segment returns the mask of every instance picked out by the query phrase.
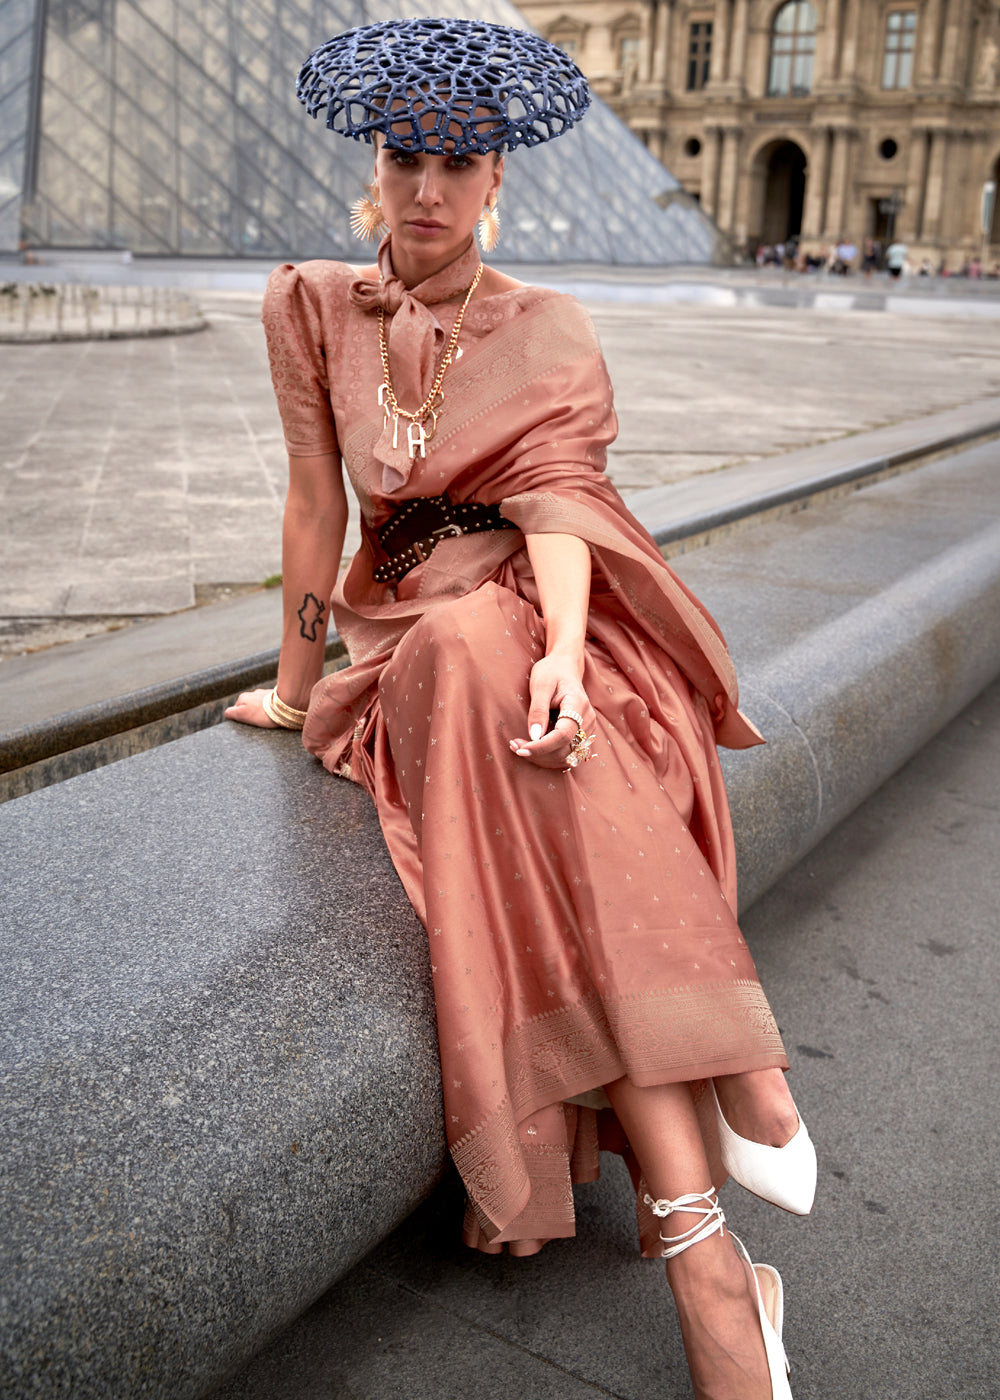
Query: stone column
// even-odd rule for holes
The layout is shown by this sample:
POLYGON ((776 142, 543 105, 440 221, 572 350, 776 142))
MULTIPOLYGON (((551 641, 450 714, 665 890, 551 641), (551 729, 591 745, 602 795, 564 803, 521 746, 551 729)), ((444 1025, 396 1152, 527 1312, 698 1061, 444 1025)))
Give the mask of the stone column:
POLYGON ((840 19, 843 0, 828 0, 825 10, 822 29, 817 36, 817 41, 814 71, 814 88, 821 83, 835 80, 839 76, 840 56, 840 19))
POLYGON ((980 14, 975 42, 976 46, 973 85, 978 95, 992 96, 1000 80, 1000 25, 996 11, 991 14, 980 14))
POLYGON ((825 236, 834 241, 849 232, 845 226, 850 168, 851 143, 854 135, 848 127, 836 127, 833 132, 827 204, 825 236))
POLYGON ((718 83, 725 80, 729 43, 729 15, 731 0, 716 0, 713 21, 712 44, 709 79, 711 83, 718 83))
POLYGON ((827 127, 820 127, 813 130, 814 142, 813 153, 809 158, 807 170, 807 182, 803 215, 802 238, 822 240, 826 227, 826 198, 829 169, 831 133, 827 127))
POLYGON ((916 86, 925 86, 933 83, 937 77, 938 67, 938 37, 941 21, 941 9, 943 0, 927 0, 926 6, 918 18, 917 49, 915 56, 915 68, 916 86))
POLYGON ((905 195, 905 203, 901 218, 896 220, 896 233, 916 241, 923 237, 924 208, 926 196, 926 128, 914 127, 911 132, 911 142, 909 154, 905 195))
POLYGON ((717 191, 719 176, 719 150, 721 131, 719 127, 706 125, 704 129, 702 160, 702 173, 700 197, 701 206, 710 217, 714 218, 716 214, 717 191))
POLYGON ((949 142, 949 133, 942 129, 934 129, 931 133, 931 143, 926 182, 926 196, 924 205, 923 236, 926 240, 935 241, 940 239, 941 233, 945 172, 949 142))
MULTIPOLYGON (((852 80, 857 72, 860 29, 861 25, 861 0, 846 0, 842 47, 838 75, 842 74, 852 80)), ((883 43, 882 35, 877 42, 883 43)))
POLYGON ((749 0, 735 0, 733 27, 727 76, 730 81, 738 84, 742 92, 746 86, 746 55, 749 0))
POLYGON ((636 79, 640 84, 650 81, 652 75, 653 47, 653 13, 655 0, 644 0, 640 9, 640 40, 636 79))
POLYGON ((735 218, 739 172, 738 156, 742 133, 741 126, 727 126, 722 133, 722 147, 719 171, 719 189, 716 214, 716 223, 725 233, 732 234, 735 218))
POLYGON ((662 86, 669 86, 668 63, 671 53, 671 33, 673 13, 673 0, 660 0, 657 12, 653 51, 653 81, 662 86))
POLYGON ((943 167, 943 183, 939 237, 944 244, 967 244, 971 240, 977 250, 981 241, 979 213, 981 178, 972 167, 976 145, 971 132, 966 130, 950 132, 947 152, 943 167))
POLYGON ((946 21, 942 39, 939 77, 943 82, 955 84, 964 90, 966 77, 965 68, 966 56, 962 39, 970 22, 967 12, 966 0, 949 0, 946 21))

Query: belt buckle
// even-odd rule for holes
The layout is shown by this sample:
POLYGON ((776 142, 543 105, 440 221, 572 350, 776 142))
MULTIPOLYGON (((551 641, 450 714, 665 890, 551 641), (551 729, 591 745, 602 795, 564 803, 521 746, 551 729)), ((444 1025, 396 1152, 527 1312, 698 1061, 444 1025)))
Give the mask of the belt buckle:
POLYGON ((449 537, 461 536, 464 532, 458 524, 450 523, 437 528, 428 536, 421 540, 415 541, 411 547, 418 560, 422 563, 427 559, 440 540, 449 537))

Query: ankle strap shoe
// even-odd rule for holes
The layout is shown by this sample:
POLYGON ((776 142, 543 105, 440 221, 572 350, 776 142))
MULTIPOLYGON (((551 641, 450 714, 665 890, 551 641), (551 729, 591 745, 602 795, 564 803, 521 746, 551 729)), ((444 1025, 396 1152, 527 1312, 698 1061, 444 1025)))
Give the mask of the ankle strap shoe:
POLYGON ((647 1193, 644 1197, 644 1202, 657 1217, 664 1219, 676 1211, 683 1211, 701 1216, 690 1229, 677 1236, 669 1237, 660 1232, 660 1239, 667 1246, 660 1257, 672 1259, 693 1245, 724 1229, 725 1218, 717 1199, 714 1187, 710 1186, 706 1192, 689 1193, 674 1200, 665 1199, 655 1200, 647 1193), (707 1202, 707 1206, 698 1206, 699 1201, 707 1202))

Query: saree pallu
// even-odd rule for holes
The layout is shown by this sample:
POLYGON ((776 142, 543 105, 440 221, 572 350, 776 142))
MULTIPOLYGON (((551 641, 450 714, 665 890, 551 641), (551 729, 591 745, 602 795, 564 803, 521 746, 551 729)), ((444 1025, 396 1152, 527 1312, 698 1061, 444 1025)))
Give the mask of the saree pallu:
MULTIPOLYGON (((703 1093, 707 1077, 787 1064, 779 1034, 736 920, 733 840, 715 743, 744 748, 761 738, 738 710, 735 676, 718 627, 668 567, 602 471, 616 428, 610 385, 590 319, 571 297, 533 291, 491 322, 486 298, 478 336, 472 302, 469 351, 448 371, 446 407, 426 456, 411 465, 390 454, 374 393, 382 375, 355 323, 372 326, 342 295, 343 281, 319 291, 302 269, 271 290, 269 338, 318 367, 316 336, 327 364, 353 346, 355 386, 370 388, 370 398, 324 382, 340 452, 363 508, 363 544, 335 591, 331 611, 352 663, 315 686, 303 735, 305 745, 333 772, 364 785, 375 800, 386 841, 408 896, 427 930, 434 983, 448 1145, 468 1192, 466 1242, 486 1249, 574 1234, 572 1182, 596 1178, 600 1145, 623 1145, 609 1108, 598 1122, 595 1091, 626 1074, 637 1085, 691 1082, 717 1186, 722 1180, 713 1120, 703 1093), (589 543, 593 564, 584 685, 597 716, 595 758, 568 774, 539 769, 512 754, 507 741, 525 731, 530 667, 544 654, 545 630, 523 534, 572 533, 589 543), (374 583, 378 527, 404 500, 447 490, 455 501, 495 502, 520 529, 445 540, 396 586, 374 583), (289 332, 296 297, 310 309, 289 332)), ((659 1254, 658 1224, 643 1206, 637 1193, 642 1252, 659 1254)))

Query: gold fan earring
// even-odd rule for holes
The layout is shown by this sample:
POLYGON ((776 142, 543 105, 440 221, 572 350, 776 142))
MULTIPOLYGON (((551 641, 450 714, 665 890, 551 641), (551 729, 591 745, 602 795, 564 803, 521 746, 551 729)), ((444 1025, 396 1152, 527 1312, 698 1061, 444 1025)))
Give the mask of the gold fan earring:
POLYGON ((500 225, 500 219, 497 210, 497 198, 496 194, 491 194, 478 223, 478 238, 483 251, 488 254, 495 250, 499 241, 500 225))
POLYGON ((377 189, 373 183, 368 189, 368 194, 352 203, 350 214, 350 225, 353 235, 365 241, 379 241, 388 230, 378 199, 377 189))

